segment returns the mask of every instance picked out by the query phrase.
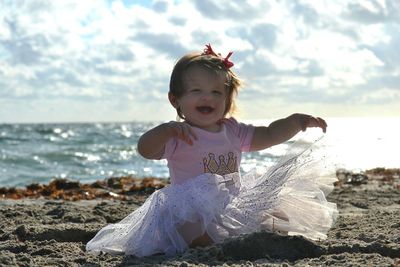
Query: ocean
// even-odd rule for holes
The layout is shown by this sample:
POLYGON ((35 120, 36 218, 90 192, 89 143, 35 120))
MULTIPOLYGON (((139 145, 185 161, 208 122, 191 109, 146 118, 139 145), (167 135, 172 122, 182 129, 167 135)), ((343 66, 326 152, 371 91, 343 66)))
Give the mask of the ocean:
MULTIPOLYGON (((137 153, 136 147, 138 139, 145 131, 159 123, 130 122, 128 123, 71 123, 49 124, 0 124, 0 186, 11 186, 22 187, 32 183, 46 183, 55 178, 66 178, 84 183, 89 183, 103 178, 131 175, 137 177, 152 177, 169 178, 168 170, 165 160, 146 160, 137 153)), ((328 120, 328 131, 323 138, 325 147, 338 163, 336 167, 356 171, 360 171, 371 168, 379 167, 394 168, 400 168, 400 118, 333 118, 328 120)), ((300 133, 290 141, 261 151, 246 153, 242 156, 241 170, 245 172, 255 167, 269 167, 280 157, 284 155, 290 144, 309 132, 314 132, 318 135, 322 135, 320 129, 312 129, 304 133, 300 133)), ((270 121, 245 121, 256 125, 268 125, 270 121)))

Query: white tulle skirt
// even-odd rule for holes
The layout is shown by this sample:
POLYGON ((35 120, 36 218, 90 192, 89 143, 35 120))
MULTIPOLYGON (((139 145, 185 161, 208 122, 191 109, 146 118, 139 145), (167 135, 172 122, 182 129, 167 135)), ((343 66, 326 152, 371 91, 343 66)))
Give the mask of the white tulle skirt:
POLYGON ((328 202, 325 197, 333 188, 333 184, 336 180, 334 170, 326 164, 326 160, 313 151, 314 146, 307 143, 298 142, 290 147, 289 152, 274 165, 261 174, 254 170, 242 176, 237 173, 222 176, 214 174, 205 174, 188 179, 185 183, 170 185, 153 193, 144 204, 118 223, 105 226, 86 246, 87 250, 93 252, 123 253, 140 257, 160 253, 171 255, 185 251, 193 240, 206 233, 216 244, 228 237, 264 230, 291 235, 300 235, 313 240, 326 238, 326 234, 335 221, 338 215, 336 204, 328 202))

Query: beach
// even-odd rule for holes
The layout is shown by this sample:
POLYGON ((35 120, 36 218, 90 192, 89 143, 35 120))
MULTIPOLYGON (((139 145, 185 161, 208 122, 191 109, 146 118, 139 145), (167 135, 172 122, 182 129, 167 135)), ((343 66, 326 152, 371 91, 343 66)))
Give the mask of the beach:
POLYGON ((168 184, 167 180, 126 178, 114 178, 86 185, 66 180, 57 180, 47 185, 34 184, 24 188, 0 188, 0 266, 152 266, 156 265, 169 266, 307 266, 331 265, 336 266, 400 266, 400 169, 391 169, 377 168, 366 171, 354 173, 343 170, 337 172, 339 181, 327 199, 337 204, 340 214, 337 221, 329 232, 327 240, 311 241, 295 236, 283 236, 266 232, 261 232, 229 239, 221 243, 209 247, 190 249, 184 253, 171 258, 161 255, 139 258, 132 256, 102 254, 98 255, 91 254, 85 251, 85 244, 106 224, 117 222, 140 206, 151 193, 168 184))

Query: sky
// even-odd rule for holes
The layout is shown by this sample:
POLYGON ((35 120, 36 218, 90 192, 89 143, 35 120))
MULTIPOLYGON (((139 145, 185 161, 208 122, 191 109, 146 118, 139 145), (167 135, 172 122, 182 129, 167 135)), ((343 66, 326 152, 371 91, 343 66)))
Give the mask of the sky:
POLYGON ((232 50, 233 71, 245 82, 237 98, 239 108, 236 116, 245 120, 281 118, 296 112, 307 113, 323 117, 400 117, 400 0, 242 0, 238 1, 190 0, 91 1, 69 0, 58 1, 44 0, 0 0, 0 123, 29 122, 89 122, 112 121, 163 121, 175 119, 176 115, 167 98, 170 74, 176 61, 186 53, 203 50, 205 44, 211 43, 214 49, 224 56, 232 50))

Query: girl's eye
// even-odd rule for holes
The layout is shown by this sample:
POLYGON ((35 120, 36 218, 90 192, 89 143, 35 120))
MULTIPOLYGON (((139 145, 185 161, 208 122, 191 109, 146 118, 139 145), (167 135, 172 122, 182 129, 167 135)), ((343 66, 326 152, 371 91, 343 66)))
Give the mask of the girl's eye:
POLYGON ((213 94, 218 95, 222 95, 222 92, 214 90, 213 93, 213 94))
POLYGON ((201 92, 200 91, 200 89, 193 89, 191 90, 190 91, 190 92, 195 93, 201 92))

